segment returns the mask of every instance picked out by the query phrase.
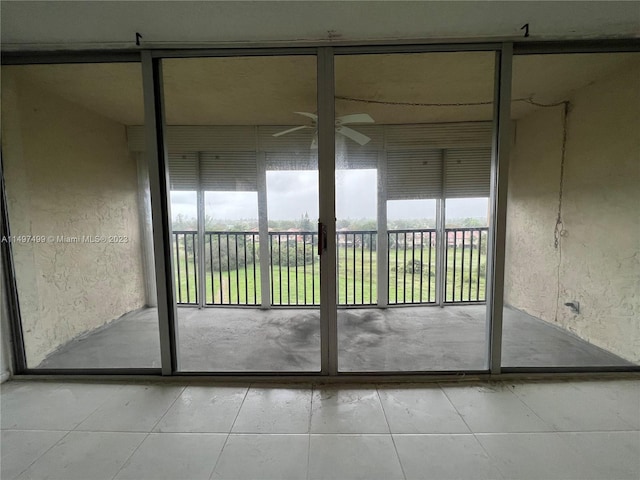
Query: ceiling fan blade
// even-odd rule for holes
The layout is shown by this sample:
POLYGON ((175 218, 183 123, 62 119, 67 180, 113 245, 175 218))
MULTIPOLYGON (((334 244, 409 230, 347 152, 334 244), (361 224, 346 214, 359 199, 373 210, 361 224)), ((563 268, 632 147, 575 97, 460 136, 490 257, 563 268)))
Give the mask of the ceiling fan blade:
POLYGON ((357 143, 362 146, 368 143, 371 139, 367 136, 348 127, 340 126, 336 128, 336 132, 341 134, 349 138, 357 143))
POLYGON ((359 114, 353 114, 341 116, 336 118, 336 124, 341 125, 353 123, 375 123, 374 119, 369 115, 365 113, 361 113, 359 114))
POLYGON ((318 116, 315 114, 307 112, 293 112, 295 113, 310 118, 315 121, 317 121, 318 116))
POLYGON ((295 131, 307 128, 311 128, 310 127, 303 125, 304 126, 299 126, 292 128, 276 133, 271 136, 275 137, 278 137, 295 131))

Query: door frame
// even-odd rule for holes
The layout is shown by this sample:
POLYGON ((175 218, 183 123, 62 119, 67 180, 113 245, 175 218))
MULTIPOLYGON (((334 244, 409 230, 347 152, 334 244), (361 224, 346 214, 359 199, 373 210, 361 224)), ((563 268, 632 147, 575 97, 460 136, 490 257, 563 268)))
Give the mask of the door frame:
MULTIPOLYGON (((199 376, 252 377, 264 375, 283 377, 303 377, 312 376, 345 377, 383 375, 403 376, 421 374, 432 376, 459 372, 446 371, 392 372, 338 372, 337 295, 335 289, 336 267, 335 168, 335 89, 334 60, 336 55, 422 53, 472 51, 494 51, 497 59, 508 58, 508 68, 513 54, 511 43, 444 44, 308 46, 276 48, 266 47, 174 50, 144 49, 134 53, 76 53, 11 55, 3 60, 3 64, 64 63, 84 63, 129 61, 141 63, 145 121, 145 153, 148 165, 152 215, 155 276, 157 290, 161 367, 159 373, 164 376, 177 375, 199 376), (292 374, 288 372, 178 372, 179 347, 177 321, 177 306, 174 289, 168 163, 162 73, 162 60, 170 58, 238 57, 259 56, 287 56, 291 55, 312 55, 316 57, 317 73, 319 220, 325 226, 328 240, 325 251, 320 258, 320 292, 321 371, 292 374)), ((508 88, 498 88, 498 82, 510 83, 510 68, 496 69, 496 108, 494 114, 494 144, 492 164, 492 195, 497 187, 498 171, 502 175, 506 168, 497 168, 498 163, 506 163, 508 143, 502 139, 508 138, 508 88), (497 123, 497 117, 506 113, 505 121, 497 123)), ((488 330, 489 342, 487 356, 489 368, 465 373, 482 374, 499 373, 502 305, 502 281, 487 292, 488 330)), ((21 339, 21 326, 19 314, 12 314, 13 337, 17 340, 14 355, 18 362, 18 372, 30 374, 154 374, 158 369, 93 369, 49 370, 28 369, 24 361, 24 343, 21 339)), ((489 237, 491 246, 500 250, 496 255, 504 266, 504 227, 501 239, 489 237)), ((495 261, 494 255, 487 269, 487 285, 491 284, 495 261)), ((506 193, 503 189, 504 197, 500 202, 504 214, 506 210, 506 193)), ((8 285, 16 294, 16 308, 18 304, 16 285, 8 285)), ((506 174, 501 182, 506 186, 506 174)), ((497 204, 494 198, 494 211, 497 204)), ((8 225, 8 219, 2 223, 8 225)))
MULTIPOLYGON (((335 286, 336 271, 335 132, 335 55, 423 53, 473 51, 494 52, 495 56, 491 191, 492 214, 489 224, 489 238, 487 263, 486 368, 467 373, 496 373, 500 372, 504 268, 504 248, 498 260, 493 251, 496 245, 504 245, 506 210, 506 192, 509 125, 512 45, 508 43, 466 45, 424 45, 402 46, 334 47, 327 46, 312 48, 196 50, 184 51, 142 51, 143 72, 151 72, 152 85, 145 84, 145 115, 156 122, 146 122, 147 148, 148 162, 159 170, 152 172, 156 190, 152 189, 152 204, 154 196, 163 197, 152 213, 162 216, 162 238, 154 238, 165 258, 156 258, 156 272, 173 272, 173 258, 171 254, 170 209, 166 201, 169 195, 168 174, 168 153, 166 142, 161 62, 166 58, 202 58, 301 55, 314 55, 316 59, 318 134, 319 223, 326 229, 327 242, 320 258, 320 344, 321 376, 344 376, 361 375, 365 372, 340 372, 338 362, 337 292, 335 286), (498 201, 503 206, 502 217, 496 215, 498 201), (495 235, 497 223, 501 224, 500 234, 495 235), (499 171, 502 183, 498 183, 499 171), (494 285, 497 279, 499 288, 494 285)), ((177 306, 173 289, 173 276, 156 279, 167 286, 158 290, 162 362, 162 375, 185 374, 194 375, 220 375, 218 372, 179 372, 177 368, 179 349, 177 321, 177 306)), ((384 371, 384 375, 428 374, 445 372, 428 372, 384 371)), ((440 200, 439 222, 444 222, 444 200, 440 200)), ((438 299, 442 304, 442 278, 438 283, 438 299)), ((236 376, 256 375, 256 372, 233 372, 236 376)), ((284 372, 269 372, 275 376, 290 375, 284 372)), ((439 251, 439 266, 443 261, 443 252, 439 251)))
MULTIPOLYGON (((162 90, 159 58, 190 58, 188 57, 313 54, 323 58, 323 75, 318 69, 318 82, 325 81, 318 92, 323 110, 331 110, 329 97, 333 56, 338 54, 389 53, 410 53, 456 51, 493 50, 499 59, 496 63, 494 145, 492 160, 491 209, 493 219, 488 248, 487 284, 488 358, 487 370, 472 373, 479 379, 501 374, 506 379, 507 369, 500 371, 503 304, 507 167, 510 142, 509 113, 512 56, 529 54, 610 53, 640 50, 640 44, 636 38, 563 41, 533 41, 509 39, 501 43, 471 43, 467 40, 456 43, 438 44, 430 40, 370 42, 364 45, 360 42, 343 42, 328 46, 318 46, 317 42, 297 43, 285 48, 274 44, 247 44, 224 48, 152 49, 133 51, 94 50, 74 51, 28 51, 2 52, 2 65, 141 62, 143 73, 142 80, 145 109, 145 130, 148 156, 153 215, 154 257, 158 295, 162 369, 92 369, 88 368, 62 369, 31 369, 27 367, 13 257, 9 244, 2 243, 3 269, 13 352, 13 371, 16 376, 87 375, 91 378, 125 374, 135 378, 159 378, 149 375, 181 375, 175 368, 175 304, 172 278, 166 274, 171 265, 170 240, 171 231, 168 223, 168 196, 164 138, 161 126, 162 90)), ((430 372, 338 373, 335 307, 326 314, 331 318, 322 321, 322 331, 327 344, 323 346, 322 373, 326 380, 350 382, 361 379, 367 382, 382 380, 407 381, 449 379, 463 372, 430 372)), ((509 374, 552 374, 581 372, 591 376, 594 372, 623 372, 638 371, 638 367, 622 368, 597 367, 593 368, 548 367, 537 369, 508 369, 509 374)), ((237 378, 268 381, 275 379, 307 382, 310 376, 285 373, 268 375, 202 372, 209 377, 237 378)), ((2 205, 2 233, 10 236, 10 226, 6 208, 6 194, 3 171, 0 167, 0 197, 2 205)), ((322 162, 332 164, 336 160, 330 157, 331 143, 322 147, 322 162)), ((329 142, 334 130, 324 121, 322 145, 329 142)), ((332 197, 323 205, 323 217, 329 226, 336 220, 326 218, 327 210, 331 211, 332 197)), ((322 181, 330 183, 325 188, 335 189, 327 174, 322 181)))

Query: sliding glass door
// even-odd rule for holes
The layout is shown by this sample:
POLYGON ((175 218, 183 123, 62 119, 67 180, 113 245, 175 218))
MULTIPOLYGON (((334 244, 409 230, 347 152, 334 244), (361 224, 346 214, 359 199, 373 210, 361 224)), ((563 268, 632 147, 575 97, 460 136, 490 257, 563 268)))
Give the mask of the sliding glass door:
POLYGON ((412 53, 325 47, 252 52, 174 53, 143 52, 144 90, 138 63, 23 66, 4 68, 3 99, 3 152, 8 208, 15 238, 12 244, 28 369, 155 369, 164 373, 316 373, 487 371, 490 333, 487 304, 491 305, 491 264, 497 134, 496 50, 412 53))
POLYGON ((336 88, 336 193, 338 232, 337 238, 338 340, 339 370, 344 372, 484 370, 487 366, 486 276, 488 239, 494 105, 495 51, 403 54, 340 55, 335 58, 336 88))
POLYGON ((169 182, 171 194, 172 256, 175 299, 177 306, 176 339, 179 372, 316 372, 320 370, 320 274, 317 227, 319 202, 316 88, 316 56, 255 56, 251 57, 166 59, 162 62, 169 182))
POLYGON ((19 315, 14 324, 14 331, 21 331, 23 358, 24 368, 49 372, 75 370, 102 372, 117 369, 157 372, 160 367, 160 347, 151 219, 151 206, 148 167, 145 158, 134 146, 128 132, 133 128, 139 129, 138 141, 143 143, 144 116, 141 67, 139 62, 115 63, 19 65, 2 67, 2 162, 10 235, 2 237, 2 248, 11 248, 19 315))

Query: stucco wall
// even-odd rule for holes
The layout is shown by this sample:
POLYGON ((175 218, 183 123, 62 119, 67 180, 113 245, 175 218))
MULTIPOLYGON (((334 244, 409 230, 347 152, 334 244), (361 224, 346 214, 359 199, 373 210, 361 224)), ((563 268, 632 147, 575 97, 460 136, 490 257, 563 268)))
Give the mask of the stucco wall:
POLYGON ((517 121, 510 167, 507 226, 505 303, 570 330, 582 338, 631 361, 640 363, 640 61, 597 81, 571 94, 567 134, 563 210, 564 230, 559 249, 554 249, 554 227, 557 214, 562 136, 562 107, 541 109, 517 121), (580 314, 574 314, 563 303, 575 300, 580 302, 580 314))
POLYGON ((65 243, 48 239, 46 243, 13 243, 14 255, 28 365, 34 368, 48 354, 67 341, 117 318, 127 312, 145 306, 145 291, 141 255, 136 163, 127 148, 125 127, 83 107, 43 91, 22 78, 23 73, 3 68, 2 103, 3 154, 12 235, 78 236, 125 235, 129 240, 125 243, 65 243))

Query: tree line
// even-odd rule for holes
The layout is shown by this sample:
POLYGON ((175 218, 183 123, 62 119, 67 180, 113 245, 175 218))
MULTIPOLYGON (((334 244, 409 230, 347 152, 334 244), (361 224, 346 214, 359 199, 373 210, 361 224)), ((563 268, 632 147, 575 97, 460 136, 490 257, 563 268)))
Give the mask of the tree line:
MULTIPOLYGON (((205 218, 205 231, 258 231, 258 219, 230 219, 226 220, 216 219, 208 215, 205 218)), ((306 212, 299 219, 281 220, 269 220, 269 230, 281 231, 295 230, 300 231, 316 231, 316 219, 310 219, 306 212)), ((422 219, 388 220, 387 225, 387 230, 408 229, 432 229, 436 227, 435 219, 426 218, 422 219)), ((377 221, 373 219, 338 219, 335 227, 339 230, 366 231, 373 231, 377 229, 377 221)), ((485 219, 472 217, 452 218, 447 220, 447 227, 454 228, 477 227, 487 227, 485 219)), ((182 230, 193 231, 197 230, 197 218, 178 213, 173 219, 172 226, 174 231, 182 230)))

